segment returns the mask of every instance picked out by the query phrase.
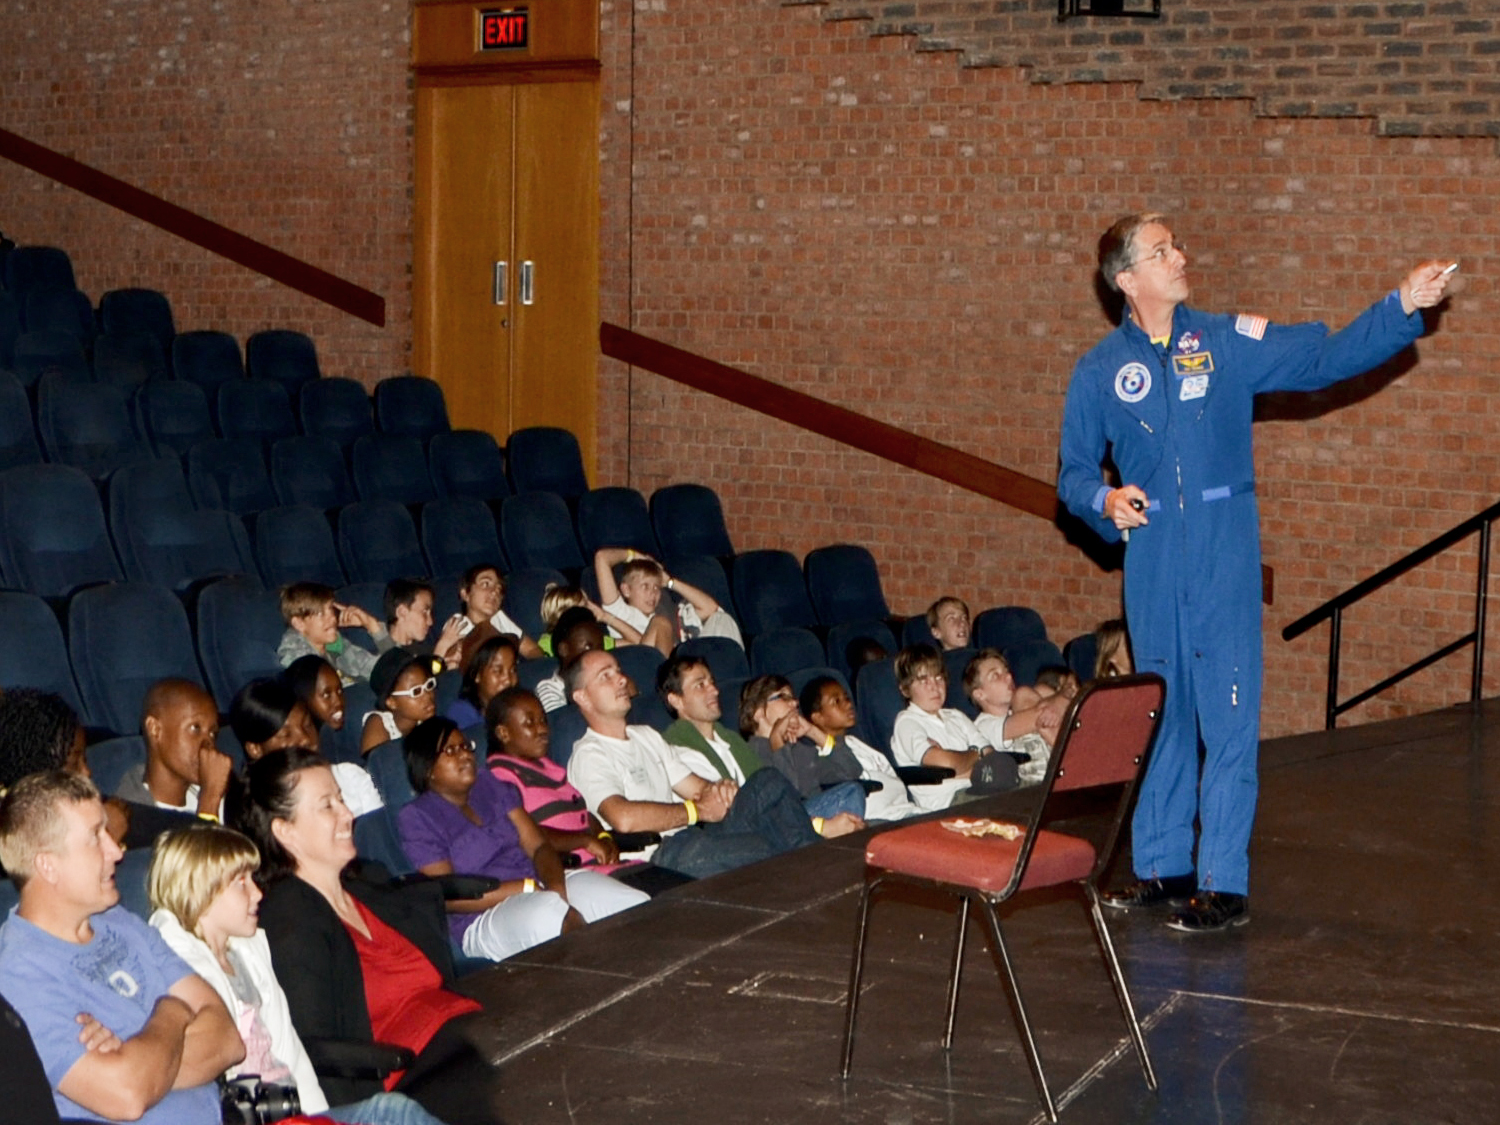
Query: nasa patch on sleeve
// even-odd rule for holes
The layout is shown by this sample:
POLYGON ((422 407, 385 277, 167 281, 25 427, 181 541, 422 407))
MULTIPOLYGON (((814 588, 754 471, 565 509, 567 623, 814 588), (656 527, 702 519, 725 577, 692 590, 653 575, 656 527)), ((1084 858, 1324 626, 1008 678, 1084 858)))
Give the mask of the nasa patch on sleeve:
POLYGON ((1139 362, 1130 362, 1117 371, 1114 384, 1115 393, 1121 401, 1132 404, 1139 402, 1147 396, 1151 388, 1151 373, 1145 365, 1139 362))

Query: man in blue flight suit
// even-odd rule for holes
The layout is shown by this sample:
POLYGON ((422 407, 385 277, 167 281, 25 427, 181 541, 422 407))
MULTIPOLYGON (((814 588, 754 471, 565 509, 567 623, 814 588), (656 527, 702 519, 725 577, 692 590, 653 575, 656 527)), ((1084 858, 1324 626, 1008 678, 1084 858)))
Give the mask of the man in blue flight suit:
POLYGON ((1078 362, 1069 386, 1061 442, 1058 496, 1108 542, 1126 538, 1124 601, 1136 670, 1162 674, 1168 687, 1162 725, 1133 820, 1134 883, 1104 897, 1115 908, 1179 905, 1167 924, 1186 933, 1218 930, 1248 922, 1248 847, 1257 792, 1257 759, 1261 688, 1261 575, 1251 436, 1254 395, 1271 391, 1312 391, 1365 372, 1408 346, 1423 330, 1419 310, 1442 301, 1453 266, 1433 261, 1415 267, 1400 285, 1335 335, 1319 322, 1279 327, 1258 316, 1206 314, 1189 308, 1185 253, 1160 214, 1142 213, 1121 218, 1099 241, 1101 275, 1129 306, 1121 325, 1078 362), (1101 464, 1110 455, 1123 486, 1104 484, 1101 464), (1194 818, 1202 829, 1194 863, 1194 818), (1200 782, 1198 745, 1205 748, 1200 782))

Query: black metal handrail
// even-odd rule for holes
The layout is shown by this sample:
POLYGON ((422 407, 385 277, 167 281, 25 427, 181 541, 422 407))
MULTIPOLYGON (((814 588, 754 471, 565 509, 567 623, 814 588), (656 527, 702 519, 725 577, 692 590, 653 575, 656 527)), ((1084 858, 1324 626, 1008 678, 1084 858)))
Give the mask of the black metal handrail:
POLYGON ((1331 620, 1327 694, 1325 712, 1325 729, 1335 729, 1337 716, 1470 644, 1473 648, 1470 702, 1480 700, 1482 687, 1491 526, 1500 516, 1500 502, 1458 525, 1283 628, 1282 639, 1290 642, 1326 619, 1331 620), (1340 703, 1337 698, 1343 611, 1391 582, 1477 532, 1479 537, 1473 630, 1416 661, 1386 679, 1340 703))

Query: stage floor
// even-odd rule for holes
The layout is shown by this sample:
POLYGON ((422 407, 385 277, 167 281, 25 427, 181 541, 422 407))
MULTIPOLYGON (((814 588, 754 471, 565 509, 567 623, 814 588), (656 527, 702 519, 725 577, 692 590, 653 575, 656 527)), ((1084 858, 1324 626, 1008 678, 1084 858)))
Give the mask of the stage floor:
MULTIPOLYGON (((1109 917, 1159 1076, 1160 1092, 1146 1090, 1078 896, 1064 896, 1006 914, 1007 939, 1063 1122, 1401 1123, 1491 1121, 1500 1113, 1500 907, 1490 884, 1500 866, 1500 701, 1387 723, 1266 742, 1262 748, 1261 801, 1253 845, 1251 923, 1230 933, 1192 937, 1167 931, 1155 915, 1109 917)), ((484 1048, 499 1067, 496 1109, 510 1123, 673 1122, 724 1125, 746 1122, 1027 1122, 1044 1121, 1004 993, 977 918, 971 931, 953 1050, 939 1048, 953 911, 887 896, 875 906, 853 1073, 846 1083, 836 1076, 864 837, 827 843, 742 872, 680 888, 645 906, 466 979, 463 987, 487 1005, 484 1048)))

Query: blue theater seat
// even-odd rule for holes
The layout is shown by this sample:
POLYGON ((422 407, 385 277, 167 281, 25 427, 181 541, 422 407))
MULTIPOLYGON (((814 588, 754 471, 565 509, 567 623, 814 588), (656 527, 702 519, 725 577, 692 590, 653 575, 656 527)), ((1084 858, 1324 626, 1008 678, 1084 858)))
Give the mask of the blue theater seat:
POLYGON ((270 381, 281 385, 291 400, 295 400, 300 389, 307 383, 318 379, 321 374, 313 341, 305 334, 294 330, 275 329, 258 332, 249 337, 246 344, 246 370, 251 379, 270 381))
POLYGON ((553 427, 531 427, 514 431, 507 440, 507 458, 512 487, 517 494, 539 491, 557 494, 567 501, 575 500, 589 489, 579 445, 575 436, 567 430, 553 427))
POLYGON ((69 652, 89 723, 122 735, 139 730, 144 696, 151 685, 164 678, 176 677, 202 683, 186 613, 177 597, 161 587, 135 583, 118 583, 84 589, 72 599, 68 618, 69 652))
POLYGON ((299 410, 303 433, 332 439, 346 455, 358 437, 376 432, 370 398, 363 385, 353 379, 338 377, 324 377, 303 384, 299 394, 299 410))
POLYGON ((45 597, 62 597, 85 585, 124 578, 109 538, 99 495, 93 482, 80 470, 63 465, 39 464, 15 467, 0 474, 0 564, 7 585, 45 597))
POLYGON ((376 384, 373 396, 377 423, 382 433, 414 437, 424 442, 434 436, 451 430, 442 386, 433 380, 413 375, 386 378, 376 384))

